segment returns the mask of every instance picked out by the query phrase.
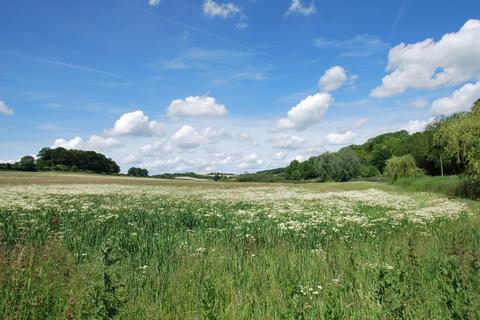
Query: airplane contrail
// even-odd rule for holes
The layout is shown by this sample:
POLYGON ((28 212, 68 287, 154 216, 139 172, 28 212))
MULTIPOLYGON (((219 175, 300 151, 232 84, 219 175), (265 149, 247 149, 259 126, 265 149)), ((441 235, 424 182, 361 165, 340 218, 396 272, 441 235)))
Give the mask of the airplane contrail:
POLYGON ((177 26, 183 28, 209 36, 229 43, 234 45, 257 53, 270 58, 276 58, 265 51, 260 50, 230 39, 215 33, 193 26, 187 24, 173 19, 141 8, 119 1, 119 3, 125 6, 148 15, 155 17, 166 22, 177 26))
POLYGON ((43 63, 55 65, 74 69, 101 74, 109 76, 122 78, 126 78, 126 77, 118 74, 100 70, 84 66, 69 63, 61 61, 52 60, 40 57, 32 56, 18 53, 7 50, 0 49, 0 53, 1 53, 22 58, 43 63))
POLYGON ((392 27, 392 28, 388 41, 388 43, 391 43, 392 39, 396 32, 398 27, 398 25, 402 17, 408 0, 403 0, 396 18, 392 27))

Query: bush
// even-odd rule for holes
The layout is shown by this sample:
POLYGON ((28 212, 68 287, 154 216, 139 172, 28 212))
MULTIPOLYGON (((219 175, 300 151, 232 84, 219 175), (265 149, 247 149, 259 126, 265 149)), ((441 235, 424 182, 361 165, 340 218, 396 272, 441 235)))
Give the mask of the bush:
POLYGON ((407 155, 399 157, 394 156, 388 160, 387 159, 384 175, 390 178, 391 182, 395 182, 400 178, 413 177, 422 175, 422 171, 417 167, 414 159, 412 155, 407 155))
POLYGON ((142 177, 148 177, 149 175, 149 173, 147 169, 138 168, 134 167, 131 167, 128 171, 127 175, 129 176, 142 177))
POLYGON ((20 169, 26 171, 35 171, 35 161, 34 157, 30 156, 25 156, 23 157, 22 157, 19 163, 20 169))
POLYGON ((379 169, 373 165, 362 165, 360 169, 360 175, 362 178, 366 178, 373 177, 381 176, 381 173, 379 169))

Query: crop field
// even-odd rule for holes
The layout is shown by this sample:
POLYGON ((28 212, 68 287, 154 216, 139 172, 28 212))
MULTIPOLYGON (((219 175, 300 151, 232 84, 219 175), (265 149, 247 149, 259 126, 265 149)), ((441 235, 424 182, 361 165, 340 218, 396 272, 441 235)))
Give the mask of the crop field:
POLYGON ((407 193, 385 184, 369 182, 311 184, 242 184, 230 182, 173 181, 80 175, 30 174, 0 174, 0 318, 5 319, 449 319, 480 319, 480 225, 478 204, 429 193, 407 193))

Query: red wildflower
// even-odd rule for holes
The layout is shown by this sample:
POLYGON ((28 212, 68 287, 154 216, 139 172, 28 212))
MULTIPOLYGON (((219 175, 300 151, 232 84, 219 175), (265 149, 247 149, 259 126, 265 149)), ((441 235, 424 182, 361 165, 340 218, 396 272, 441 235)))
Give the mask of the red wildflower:
POLYGON ((59 221, 55 218, 54 217, 51 221, 51 224, 54 225, 58 224, 59 221))

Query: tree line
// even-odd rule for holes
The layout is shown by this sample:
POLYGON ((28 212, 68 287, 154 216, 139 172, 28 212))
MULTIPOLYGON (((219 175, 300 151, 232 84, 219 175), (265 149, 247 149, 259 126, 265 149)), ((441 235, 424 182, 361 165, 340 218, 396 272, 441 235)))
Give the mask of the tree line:
POLYGON ((40 150, 36 159, 32 156, 25 156, 20 159, 20 161, 13 164, 0 164, 0 169, 12 170, 35 171, 68 171, 75 172, 79 171, 110 174, 117 174, 120 172, 120 168, 116 162, 102 154, 94 151, 70 150, 61 147, 55 148, 49 148, 47 147, 40 150))
POLYGON ((462 175, 470 193, 480 195, 480 99, 474 105, 470 111, 436 119, 427 125, 424 131, 412 134, 404 130, 379 135, 360 145, 351 145, 343 148, 337 152, 327 152, 302 162, 294 160, 285 168, 238 176, 236 181, 268 181, 275 182, 284 180, 299 181, 303 180, 326 181, 346 181, 357 178, 367 178, 385 175, 395 180, 400 177, 409 176, 416 176, 424 174, 432 176, 455 175, 462 175))

